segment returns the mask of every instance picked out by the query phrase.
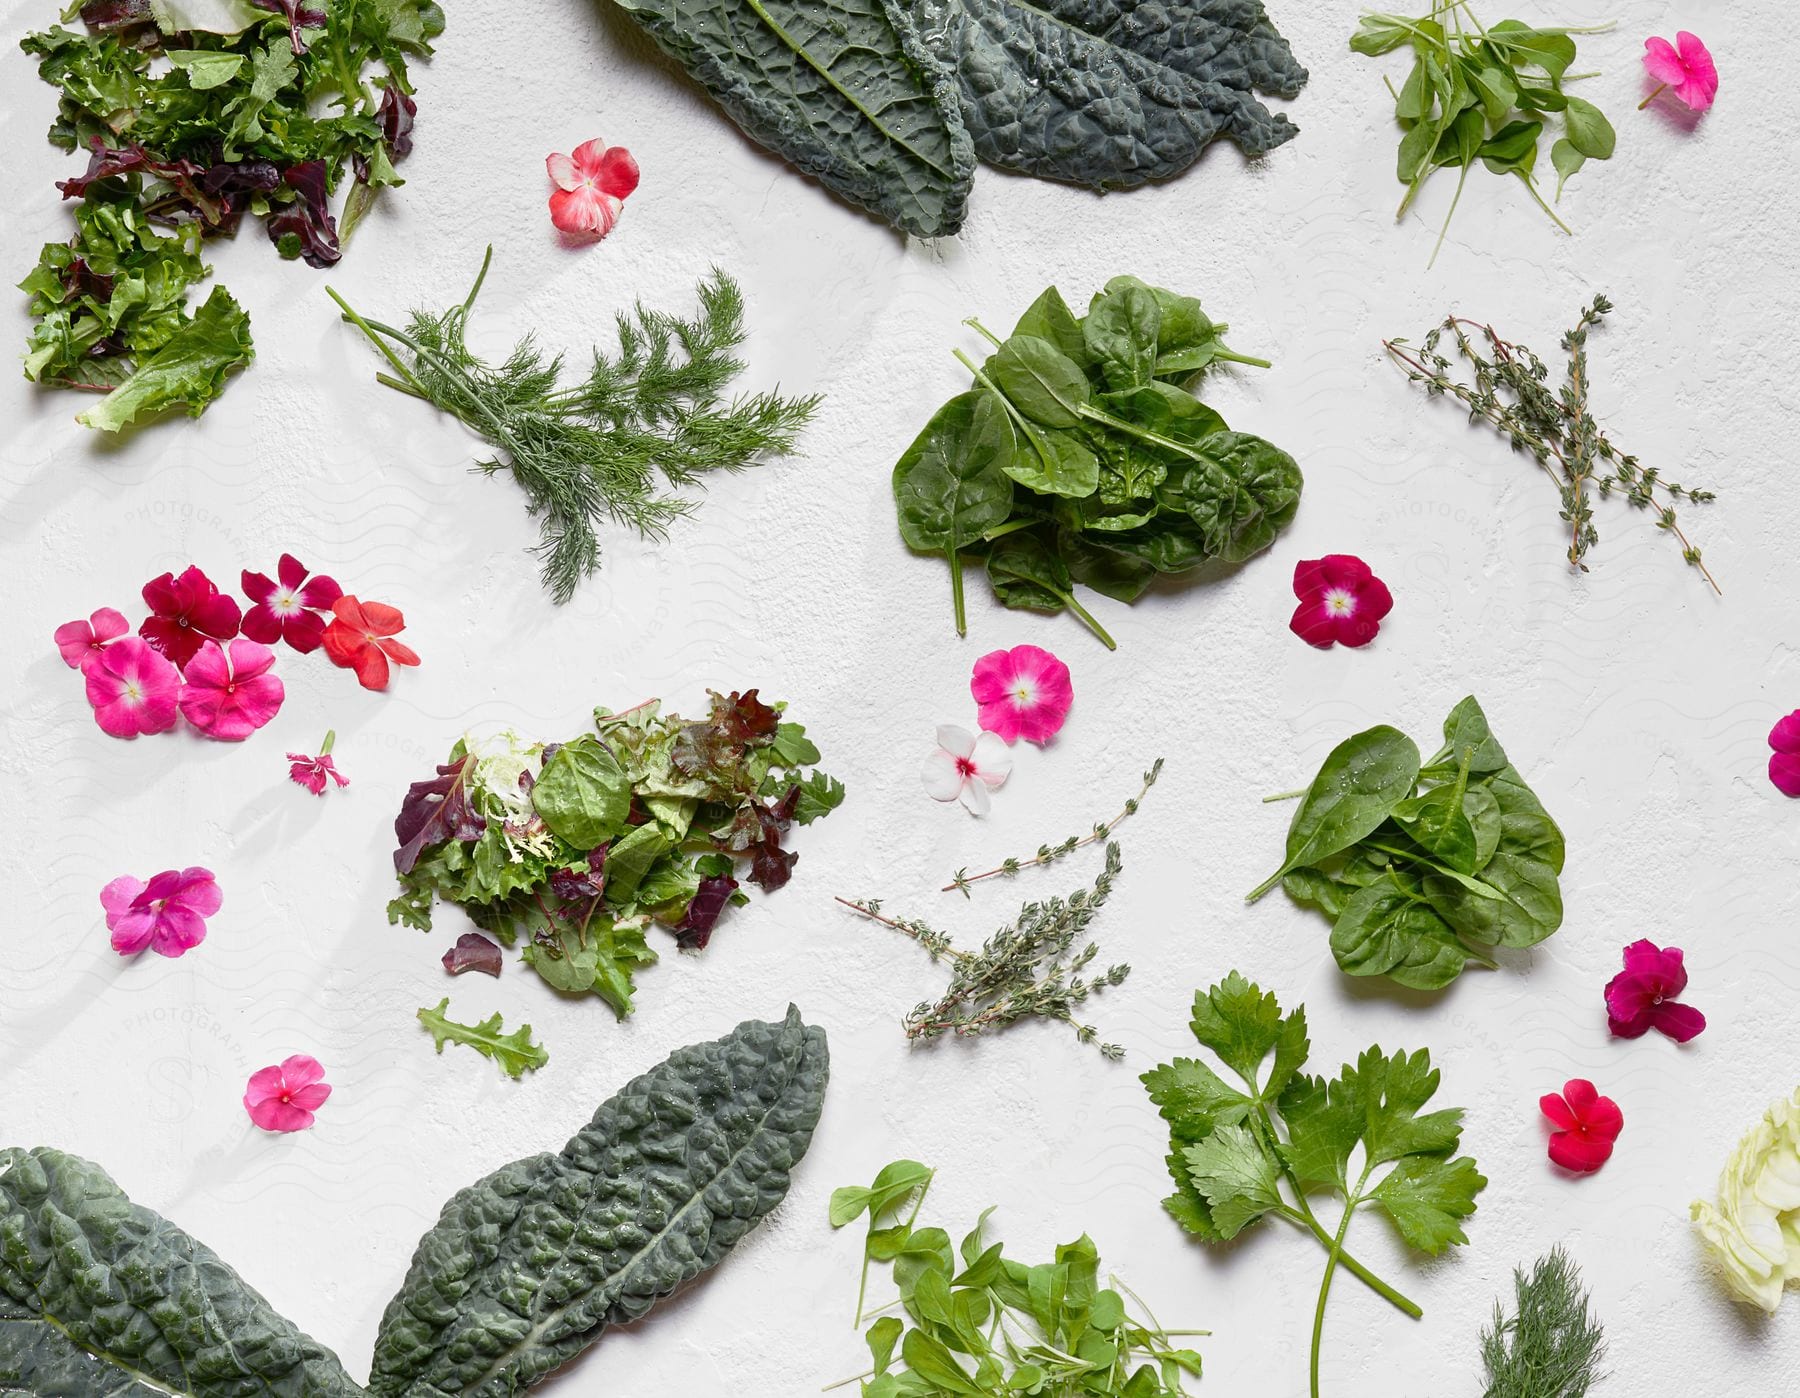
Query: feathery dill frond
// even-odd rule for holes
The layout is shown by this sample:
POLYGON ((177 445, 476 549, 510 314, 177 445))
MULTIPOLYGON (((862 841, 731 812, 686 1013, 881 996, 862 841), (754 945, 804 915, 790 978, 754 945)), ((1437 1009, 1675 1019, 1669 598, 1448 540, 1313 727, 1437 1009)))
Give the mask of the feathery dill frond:
POLYGON ((1535 1263, 1529 1276, 1521 1267, 1514 1272, 1516 1313, 1509 1317, 1497 1301, 1492 1326, 1482 1332, 1481 1353, 1486 1375, 1484 1398, 1583 1398, 1602 1376, 1599 1366, 1605 1355, 1604 1335, 1576 1266, 1560 1246, 1535 1263))

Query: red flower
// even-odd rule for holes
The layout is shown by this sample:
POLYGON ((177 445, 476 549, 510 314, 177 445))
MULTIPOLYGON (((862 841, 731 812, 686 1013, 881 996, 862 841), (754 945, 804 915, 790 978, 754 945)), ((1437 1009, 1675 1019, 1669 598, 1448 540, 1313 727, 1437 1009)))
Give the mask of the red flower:
POLYGON ((224 642, 238 635, 241 609, 233 598, 220 593, 198 566, 190 565, 178 578, 167 572, 143 586, 142 597, 153 613, 140 627, 138 635, 182 670, 208 639, 224 642))
POLYGON ((547 171, 556 187, 548 199, 552 222, 563 233, 600 239, 610 232, 622 212, 623 200, 636 190, 641 173, 632 155, 623 147, 608 147, 598 139, 579 144, 570 155, 555 153, 546 158, 547 171))
POLYGON ((336 666, 354 669, 362 686, 372 690, 385 689, 389 680, 389 661, 406 666, 418 666, 420 657, 407 646, 391 638, 404 629, 404 618, 400 610, 375 602, 364 602, 351 595, 343 595, 332 604, 334 619, 324 632, 323 642, 326 653, 336 666))
POLYGON ((1389 591, 1362 559, 1351 555, 1330 555, 1316 560, 1304 560, 1296 565, 1293 586, 1300 603, 1290 622, 1290 630, 1313 647, 1328 648, 1337 643, 1360 648, 1374 638, 1394 602, 1389 591))
POLYGON ((1707 1023, 1702 1012, 1674 1000, 1688 984, 1680 948, 1659 948, 1649 940, 1640 940, 1624 948, 1624 970, 1610 981, 1604 990, 1611 1032, 1618 1037, 1637 1038, 1653 1027, 1682 1044, 1701 1033, 1707 1023))
POLYGON ((241 576, 241 588, 254 604, 242 617, 242 634, 262 644, 273 645, 279 638, 300 653, 310 653, 320 646, 327 623, 319 613, 330 608, 343 593, 339 585, 329 576, 317 575, 308 580, 308 570, 293 555, 284 553, 278 562, 279 585, 262 574, 244 570, 241 576))
POLYGON ((1622 1112, 1612 1099, 1599 1095, 1594 1085, 1586 1080, 1576 1079, 1566 1082, 1562 1095, 1546 1094, 1540 1098, 1540 1109, 1559 1129, 1553 1131, 1548 1144, 1548 1155, 1555 1164, 1579 1173, 1590 1173, 1599 1169, 1611 1156, 1614 1142, 1624 1126, 1622 1112))

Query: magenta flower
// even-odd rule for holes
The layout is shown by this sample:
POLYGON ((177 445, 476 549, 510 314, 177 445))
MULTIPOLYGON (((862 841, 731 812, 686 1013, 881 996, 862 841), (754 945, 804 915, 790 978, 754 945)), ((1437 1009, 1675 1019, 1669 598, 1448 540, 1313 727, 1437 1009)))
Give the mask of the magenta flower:
POLYGON ((978 726, 1011 744, 1021 737, 1042 746, 1061 729, 1074 699, 1068 666, 1057 657, 1034 645, 1021 645, 1008 650, 993 651, 977 660, 973 670, 970 689, 979 706, 978 726))
POLYGON ((349 785, 349 779, 338 771, 331 755, 335 740, 335 732, 329 730, 316 757, 292 751, 286 755, 290 763, 290 780, 304 787, 316 796, 322 796, 326 790, 328 779, 341 788, 349 785))
POLYGON ((1360 558, 1350 555, 1330 555, 1314 560, 1303 560, 1296 565, 1292 588, 1300 601, 1290 621, 1290 629, 1308 644, 1324 650, 1337 643, 1359 648, 1375 638, 1381 621, 1390 611, 1394 602, 1387 587, 1360 558))
POLYGON ((1653 1027, 1679 1043, 1689 1042, 1707 1026, 1701 1011, 1675 1001, 1688 984, 1681 950, 1675 947, 1659 948, 1649 940, 1640 940, 1623 948, 1624 970, 1609 982, 1604 990, 1611 1032, 1618 1037, 1637 1038, 1653 1027))
POLYGON ((314 1125, 314 1112, 331 1096, 332 1086, 323 1081, 324 1069, 315 1058, 304 1054, 287 1057, 282 1063, 257 1070, 248 1080, 243 1102, 248 1114, 255 1125, 269 1132, 295 1132, 314 1125))
POLYGON ((146 584, 141 593, 153 614, 139 626, 139 635, 182 670, 208 640, 225 641, 239 634, 240 610, 235 600, 221 593, 199 567, 191 565, 178 578, 168 572, 146 584))
POLYGON ((1716 65, 1705 44, 1691 32, 1680 31, 1674 45, 1657 36, 1645 39, 1644 67, 1659 85, 1639 106, 1640 111, 1663 92, 1672 89, 1675 97, 1693 111, 1704 112, 1714 103, 1719 83, 1716 65))
POLYGON ((1776 787, 1789 797, 1800 797, 1800 710, 1796 710, 1777 722, 1768 735, 1768 742, 1773 752, 1768 765, 1769 778, 1776 787))
POLYGON ((120 876, 106 885, 99 893, 114 950, 124 956, 135 956, 147 948, 165 957, 178 957, 202 942, 207 934, 205 919, 219 911, 223 896, 210 870, 198 866, 158 873, 147 884, 130 875, 120 876))
POLYGON ((87 699, 94 710, 97 723, 109 735, 126 739, 166 731, 175 726, 181 679, 174 665, 137 637, 125 637, 105 644, 83 666, 87 699))
POLYGON ((309 576, 306 568, 293 555, 284 553, 278 561, 278 583, 259 573, 242 571, 241 588, 254 604, 242 617, 242 634, 259 643, 272 646, 280 639, 302 654, 316 650, 322 642, 326 624, 323 615, 343 593, 334 579, 324 575, 309 576))
POLYGON ((638 188, 640 169, 628 150, 622 147, 608 147, 598 138, 578 145, 571 154, 551 154, 546 161, 547 172, 556 188, 550 195, 549 206, 553 225, 563 233, 599 239, 609 234, 622 212, 623 201, 638 188))
POLYGON ((87 621, 74 620, 56 628, 54 638, 62 658, 69 667, 86 671, 90 663, 106 646, 129 632, 129 624, 121 613, 111 608, 103 607, 92 613, 87 621))
POLYGON ((1548 1141, 1548 1155, 1554 1163, 1575 1173, 1591 1173, 1598 1170, 1610 1157, 1623 1126, 1622 1112, 1613 1099, 1600 1095, 1591 1080, 1575 1079, 1566 1083, 1562 1094, 1545 1094, 1540 1099, 1540 1110, 1555 1126, 1548 1141))
POLYGON ((241 638, 230 642, 229 653, 217 643, 209 641, 187 666, 179 697, 180 714, 194 727, 210 738, 223 741, 240 741, 269 722, 279 710, 286 694, 281 679, 268 673, 275 660, 274 652, 258 642, 241 638))

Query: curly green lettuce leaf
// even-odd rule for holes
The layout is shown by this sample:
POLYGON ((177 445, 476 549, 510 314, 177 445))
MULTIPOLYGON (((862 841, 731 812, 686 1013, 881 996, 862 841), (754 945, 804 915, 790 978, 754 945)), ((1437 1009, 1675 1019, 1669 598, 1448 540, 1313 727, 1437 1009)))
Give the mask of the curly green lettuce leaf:
POLYGON ((223 287, 215 287, 198 312, 94 406, 76 418, 85 426, 114 433, 144 418, 178 406, 196 418, 222 393, 228 375, 248 364, 254 356, 247 315, 223 287))
POLYGON ((446 1044, 452 1042, 468 1046, 492 1060, 512 1079, 520 1079, 525 1072, 538 1070, 548 1062, 548 1052, 533 1041, 531 1024, 524 1024, 510 1034, 502 1034, 502 1015, 497 1012, 474 1026, 463 1024, 447 1018, 449 1000, 446 996, 436 1007, 418 1009, 417 1018, 432 1036, 436 1050, 441 1055, 446 1044))

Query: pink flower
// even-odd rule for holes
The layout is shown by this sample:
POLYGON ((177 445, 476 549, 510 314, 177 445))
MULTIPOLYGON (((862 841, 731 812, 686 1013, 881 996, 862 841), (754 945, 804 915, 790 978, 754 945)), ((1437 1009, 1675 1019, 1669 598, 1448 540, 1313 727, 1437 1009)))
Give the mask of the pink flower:
POLYGON ((139 735, 165 732, 175 725, 181 680, 175 666, 138 637, 123 637, 97 650, 83 666, 87 700, 94 709, 97 723, 110 736, 131 739, 139 735))
POLYGON ((1033 645, 1021 645, 1008 650, 994 651, 980 658, 974 666, 970 689, 979 706, 978 726, 1011 744, 1021 737, 1043 745, 1060 730, 1074 699, 1068 666, 1051 653, 1033 645))
POLYGON ((167 572, 145 585, 141 594, 153 613, 139 628, 139 635, 182 670, 207 640, 225 641, 239 634, 240 609, 233 598, 220 593, 198 566, 189 566, 178 578, 167 572))
POLYGON ((1604 990, 1611 1032, 1617 1037, 1638 1038, 1654 1027, 1680 1044, 1691 1040, 1705 1028, 1706 1022, 1702 1012, 1674 1000, 1688 985, 1682 951, 1676 947, 1660 948, 1648 940, 1640 940, 1623 948, 1624 970, 1609 982, 1604 990))
POLYGON ((938 748, 926 759, 921 775, 927 793, 938 801, 947 802, 959 799, 970 812, 978 816, 986 814, 990 808, 989 792, 1003 785, 1011 773, 1012 757, 1002 740, 996 734, 985 732, 978 737, 955 725, 941 725, 937 731, 938 748))
POLYGON ((248 1080, 243 1102, 248 1114, 255 1125, 269 1132, 295 1132, 314 1125, 314 1112, 331 1096, 332 1087, 323 1081, 324 1069, 315 1058, 304 1054, 287 1057, 282 1063, 257 1070, 248 1080))
POLYGON ((1613 1100, 1600 1095, 1591 1081, 1576 1079, 1566 1082, 1562 1095, 1546 1094, 1540 1098, 1540 1110, 1557 1128, 1548 1141, 1548 1155, 1555 1164, 1579 1173, 1590 1173, 1598 1170, 1612 1154, 1613 1145, 1623 1126, 1622 1112, 1613 1100))
POLYGON ((325 651, 334 665, 355 670, 360 684, 370 690, 383 690, 390 681, 390 661, 403 666, 418 666, 421 658, 410 647, 392 638, 405 627, 404 615, 397 609, 377 602, 360 600, 352 595, 343 595, 333 605, 334 619, 326 629, 323 639, 325 651))
POLYGON ((53 635, 62 658, 69 667, 86 671, 91 663, 108 644, 129 633, 129 625, 124 616, 114 609, 103 607, 92 613, 87 621, 75 620, 58 627, 53 635))
POLYGON ((210 738, 223 741, 240 741, 275 717, 286 695, 281 679, 268 673, 275 661, 274 651, 257 642, 240 638, 231 642, 229 652, 210 640, 188 665, 179 697, 180 714, 194 727, 210 738))
POLYGON ((1380 621, 1390 612, 1394 601, 1386 585, 1376 578, 1365 561, 1351 555, 1329 555, 1317 560, 1303 560, 1296 565, 1293 586, 1300 603, 1290 622, 1291 631, 1309 644, 1322 649, 1340 643, 1352 648, 1366 645, 1378 633, 1380 621))
POLYGON ((335 739, 335 732, 328 731, 318 754, 314 756, 293 752, 286 753, 290 764, 290 780, 304 787, 316 796, 322 796, 326 789, 328 779, 335 782, 339 788, 346 787, 350 780, 337 770, 331 754, 335 739))
POLYGON ((343 592, 334 579, 320 574, 309 579, 306 567, 290 554, 283 553, 278 562, 279 585, 262 574, 244 570, 241 576, 241 588, 254 604, 242 617, 242 634, 262 644, 271 645, 282 639, 297 652, 311 653, 322 643, 326 622, 319 612, 330 609, 343 592))
POLYGON ((1715 99, 1719 83, 1716 66, 1705 44, 1691 32, 1680 31, 1674 45, 1657 36, 1645 39, 1644 67, 1659 86, 1640 105, 1640 110, 1666 90, 1673 88, 1675 97, 1693 111, 1702 112, 1710 108, 1715 99))
POLYGON ((219 911, 223 896, 210 870, 198 866, 158 873, 147 884, 128 874, 110 881, 99 893, 113 947, 120 955, 135 956, 147 947, 165 957, 178 957, 202 942, 207 934, 205 919, 219 911))
POLYGON ((1800 797, 1800 710, 1796 710, 1777 722, 1768 735, 1768 742, 1773 752, 1768 764, 1768 774, 1772 783, 1788 797, 1800 797))
POLYGON ((625 147, 607 147, 598 139, 582 143, 570 155, 552 154, 546 158, 547 172, 557 188, 550 194, 549 205, 553 225, 564 233, 588 236, 598 240, 609 233, 621 215, 623 201, 637 188, 640 176, 638 165, 625 147))

